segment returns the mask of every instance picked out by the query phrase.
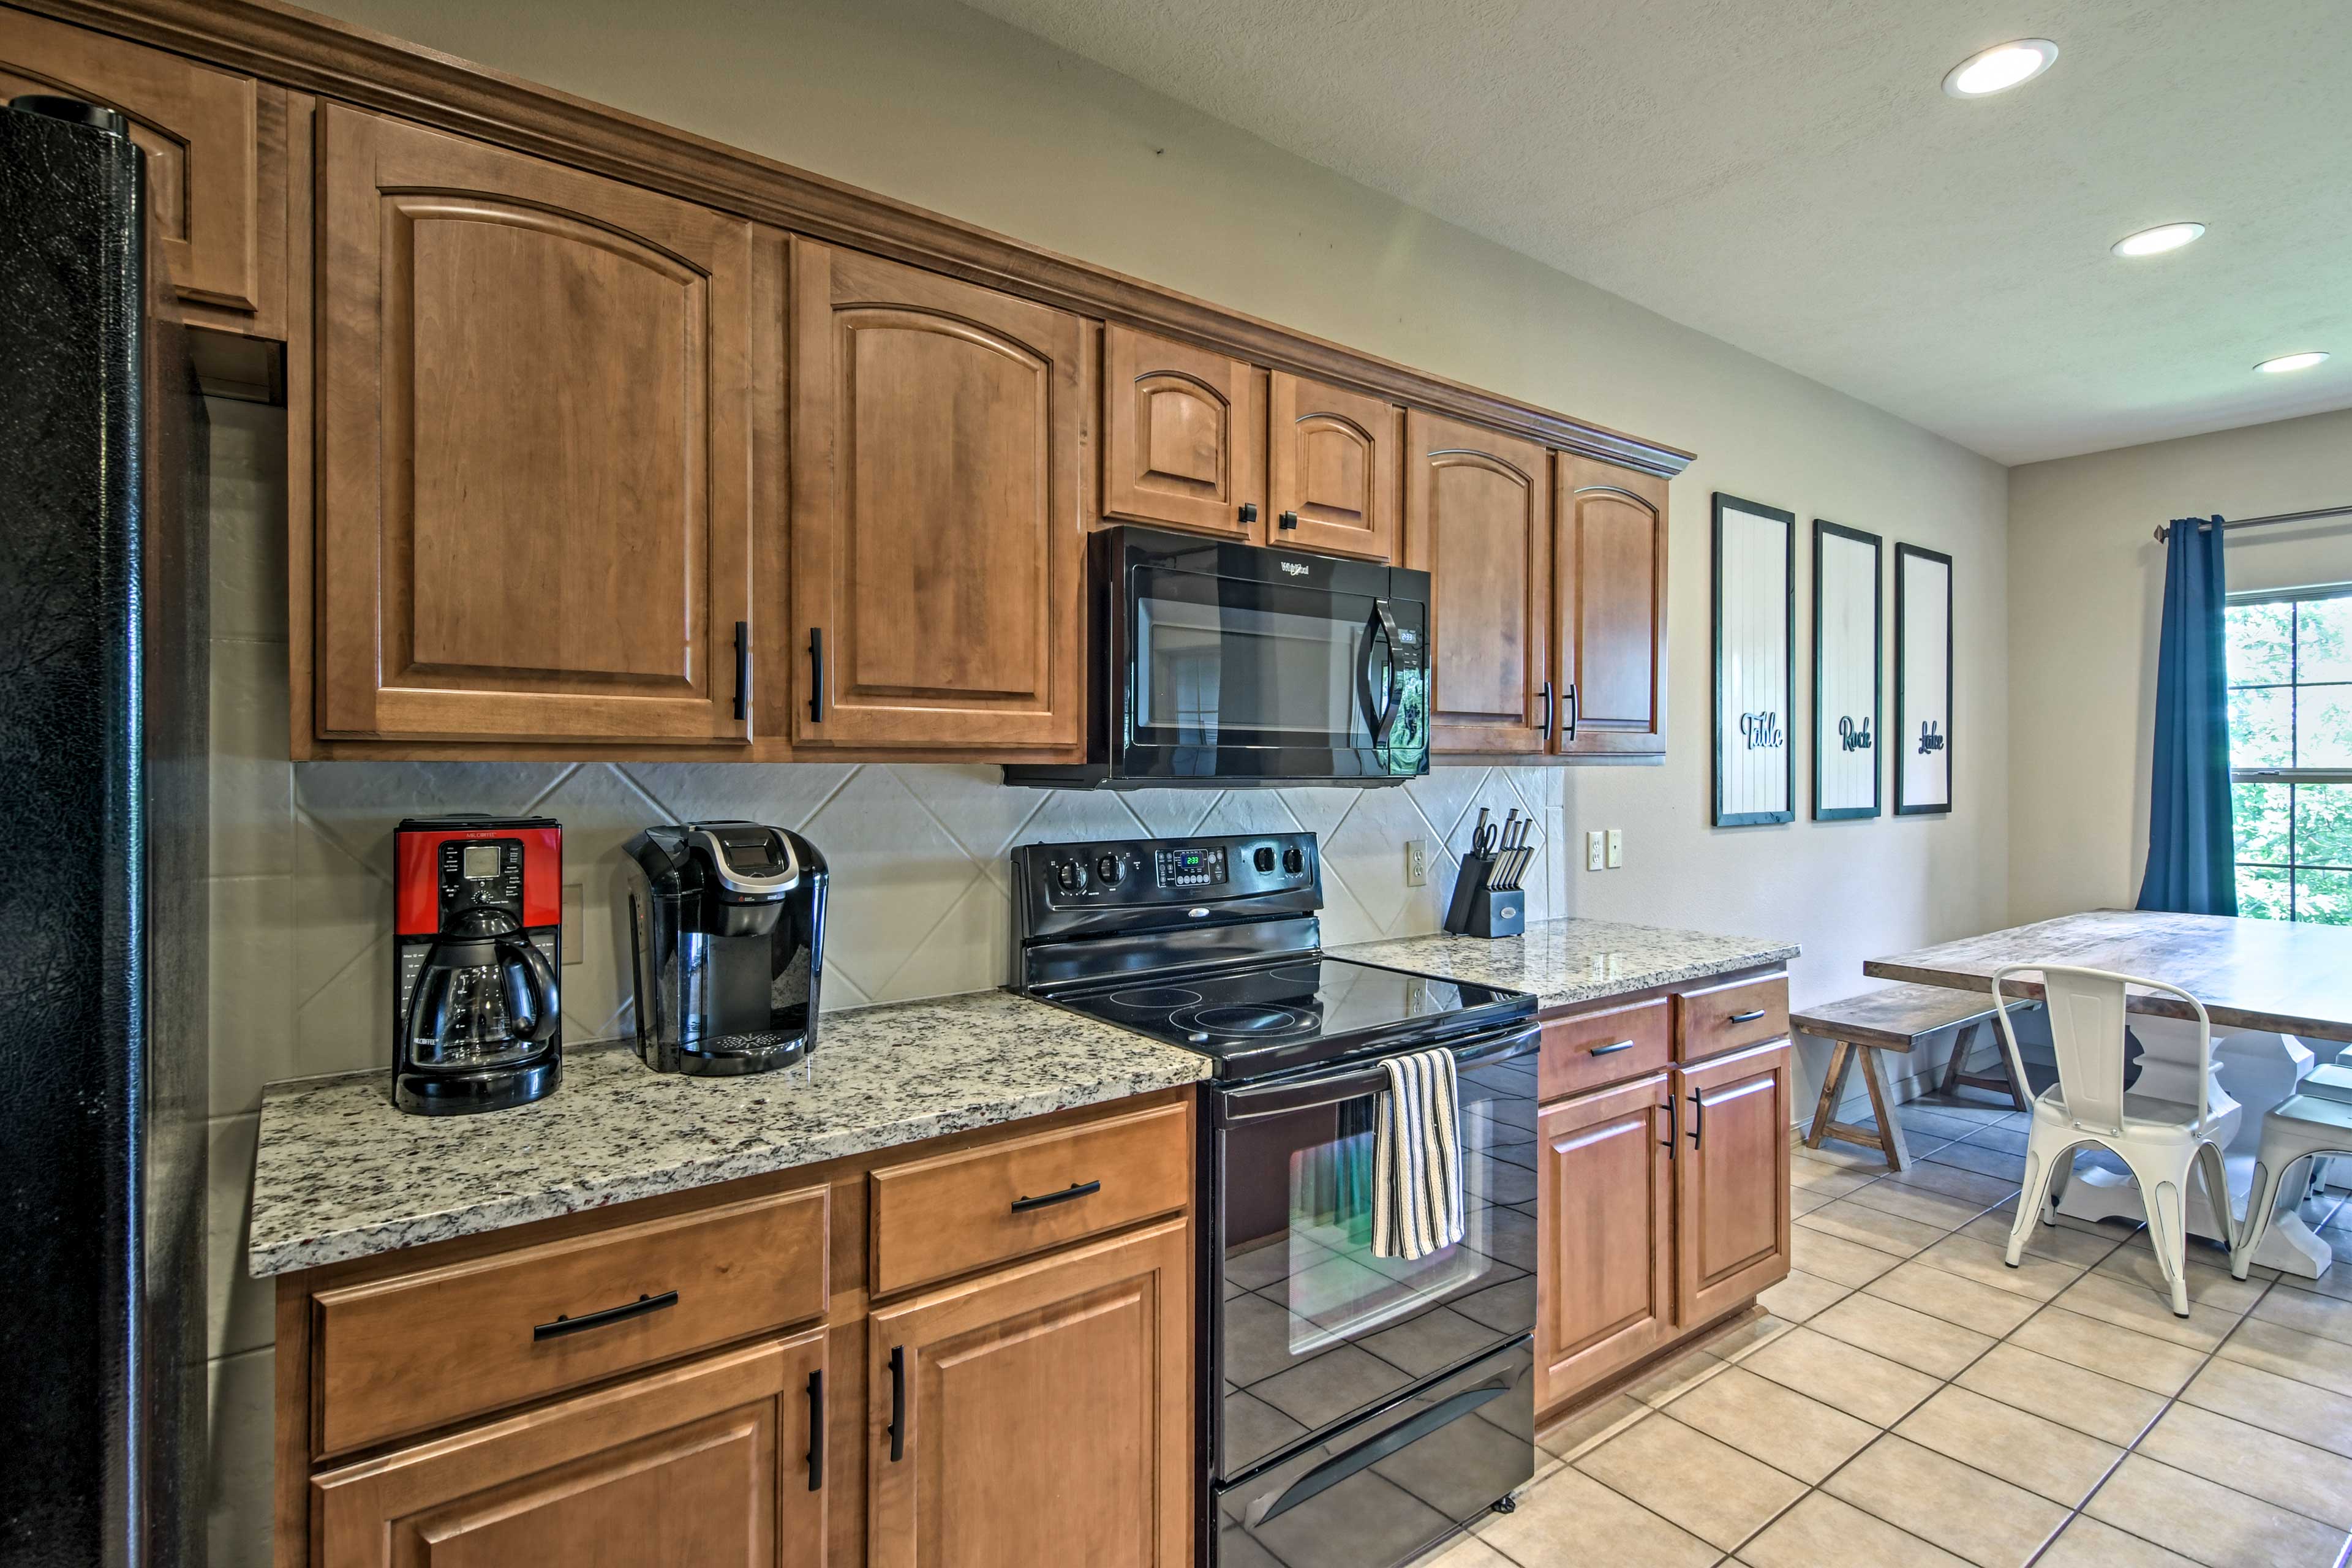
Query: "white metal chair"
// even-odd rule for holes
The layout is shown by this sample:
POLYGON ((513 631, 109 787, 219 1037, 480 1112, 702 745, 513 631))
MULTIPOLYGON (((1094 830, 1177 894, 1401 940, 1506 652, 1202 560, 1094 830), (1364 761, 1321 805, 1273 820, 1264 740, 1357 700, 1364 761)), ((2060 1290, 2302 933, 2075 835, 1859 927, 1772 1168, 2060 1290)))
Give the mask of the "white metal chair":
POLYGON ((2022 972, 2041 974, 2060 1080, 2032 1102, 2023 1186, 2005 1258, 2015 1268, 2036 1219, 2052 1222, 2046 1208, 2063 1197, 2075 1149, 2087 1142, 2108 1150, 2126 1165, 2142 1192, 2154 1251, 2170 1289, 2172 1310, 2179 1318, 2189 1316, 2186 1272, 2187 1184, 2193 1167, 2201 1170, 2213 1210, 2228 1224, 2231 1209, 2221 1145, 2210 1135, 2211 1059, 2210 1021, 2197 997, 2168 983, 2089 968, 2045 963, 2021 963, 2000 967, 1990 982, 2004 1047, 2021 1080, 2024 1072, 2001 981, 2022 972), (2193 1010, 2197 1030, 2197 1102, 2194 1106, 2125 1091, 2127 986, 2178 995, 2193 1010))
POLYGON ((2234 1278, 2246 1279, 2252 1258, 2273 1223, 2287 1173, 2305 1158, 2352 1155, 2352 1071, 2337 1065, 2316 1068, 2305 1081, 2304 1089, 2270 1110, 2264 1118, 2247 1210, 2235 1234, 2230 1262, 2234 1278))

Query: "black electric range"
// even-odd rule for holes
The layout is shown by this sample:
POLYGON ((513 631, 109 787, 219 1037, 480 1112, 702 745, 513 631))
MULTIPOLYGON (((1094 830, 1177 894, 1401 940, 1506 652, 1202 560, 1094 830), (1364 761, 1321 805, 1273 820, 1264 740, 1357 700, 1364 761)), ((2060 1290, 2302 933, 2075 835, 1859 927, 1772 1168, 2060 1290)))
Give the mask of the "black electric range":
POLYGON ((1347 1541, 1349 1568, 1403 1563, 1496 1505, 1531 1477, 1536 1250, 1536 997, 1523 993, 1328 956, 1319 952, 1320 860, 1311 833, 1027 846, 1013 850, 1018 991, 1210 1058, 1213 1066, 1202 1096, 1195 1220, 1199 1246, 1198 1528, 1202 1563, 1322 1568, 1333 1541, 1347 1541), (1462 1240, 1415 1261, 1375 1256, 1369 1229, 1372 1137, 1389 1056, 1442 1047, 1455 1058, 1465 1226, 1462 1240))

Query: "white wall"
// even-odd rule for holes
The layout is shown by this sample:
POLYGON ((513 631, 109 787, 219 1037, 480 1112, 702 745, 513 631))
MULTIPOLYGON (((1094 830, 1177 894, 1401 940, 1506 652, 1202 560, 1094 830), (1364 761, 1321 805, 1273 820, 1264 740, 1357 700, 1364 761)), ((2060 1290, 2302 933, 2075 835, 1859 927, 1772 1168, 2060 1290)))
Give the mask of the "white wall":
MULTIPOLYGON (((1671 488, 1670 755, 1664 767, 1443 772, 1411 790, 1227 797, 1226 811, 1282 809, 1326 836, 1340 884, 1333 939, 1433 927, 1452 870, 1438 859, 1428 889, 1403 888, 1402 839, 1443 831, 1480 798, 1559 807, 1563 828, 1622 827, 1622 870, 1559 873, 1559 902, 1574 912, 1802 941, 1793 989, 1800 1004, 1861 990, 1864 957, 1999 925, 2008 902, 2005 471, 1939 438, 1339 178, 945 0, 523 4, 523 0, 331 0, 325 8, 353 20, 1427 369, 1698 451, 1701 458, 1671 488), (1947 552, 1956 558, 1955 812, 1948 816, 1714 831, 1707 822, 1708 493, 1717 487, 1798 513, 1802 561, 1815 515, 1947 552)), ((268 1561, 268 1292, 242 1279, 241 1237, 259 1084, 266 1079, 378 1063, 386 1057, 386 832, 404 811, 537 805, 565 821, 572 878, 593 886, 629 830, 676 809, 803 822, 840 870, 842 997, 915 995, 995 982, 1008 919, 996 876, 1013 837, 1129 831, 1119 805, 1001 791, 971 769, 872 769, 851 786, 823 765, 563 768, 286 763, 281 421, 223 406, 216 438, 215 953, 215 1563, 268 1561), (892 847, 887 827, 912 821, 919 843, 892 847), (871 790, 889 799, 885 816, 856 808, 871 790)), ((572 1029, 593 1034, 610 1018, 610 973, 567 970, 572 1029)), ((1188 826, 1165 800, 1139 803, 1151 832, 1188 826)), ((1801 645, 1794 744, 1805 742, 1809 655, 1801 645)), ((1810 625, 1809 569, 1800 569, 1799 626, 1810 625)))
MULTIPOLYGON (((2136 901, 2145 865, 2156 677, 2166 552, 2151 536, 2156 523, 2188 516, 2251 517, 2352 504, 2352 410, 2020 467, 2011 471, 2010 555, 2011 915, 2019 921, 2136 901)), ((2233 591, 2352 582, 2352 518, 2234 532, 2225 536, 2227 584, 2233 591)))

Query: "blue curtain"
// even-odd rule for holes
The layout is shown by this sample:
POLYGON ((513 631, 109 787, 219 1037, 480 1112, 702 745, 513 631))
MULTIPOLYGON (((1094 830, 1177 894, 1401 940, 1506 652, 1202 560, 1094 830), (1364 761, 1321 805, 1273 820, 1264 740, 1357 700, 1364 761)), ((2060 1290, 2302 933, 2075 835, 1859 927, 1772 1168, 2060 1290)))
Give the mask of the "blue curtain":
POLYGON ((2221 518, 2177 520, 2171 524, 2160 642, 2154 742, 2148 857, 2137 906, 2141 910, 2236 915, 2224 628, 2225 583, 2221 518))

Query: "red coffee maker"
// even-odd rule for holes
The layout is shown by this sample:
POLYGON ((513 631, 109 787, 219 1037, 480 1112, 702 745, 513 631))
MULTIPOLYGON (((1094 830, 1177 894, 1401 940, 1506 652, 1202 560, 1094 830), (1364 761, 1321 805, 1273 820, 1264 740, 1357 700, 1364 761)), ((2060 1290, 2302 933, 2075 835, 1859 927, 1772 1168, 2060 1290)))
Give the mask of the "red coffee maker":
POLYGON ((468 815, 404 819, 395 831, 396 962, 394 1001, 394 1098, 401 1110, 422 1114, 459 1114, 497 1110, 534 1101, 555 1089, 561 1079, 561 826, 553 819, 468 815))

